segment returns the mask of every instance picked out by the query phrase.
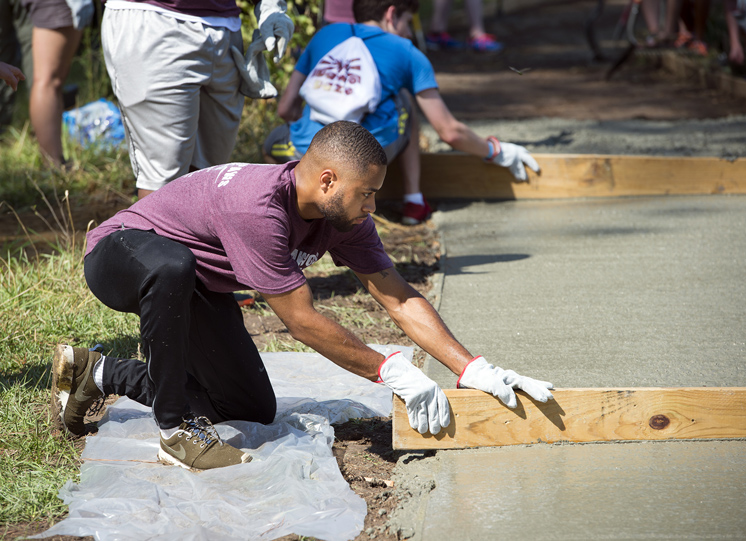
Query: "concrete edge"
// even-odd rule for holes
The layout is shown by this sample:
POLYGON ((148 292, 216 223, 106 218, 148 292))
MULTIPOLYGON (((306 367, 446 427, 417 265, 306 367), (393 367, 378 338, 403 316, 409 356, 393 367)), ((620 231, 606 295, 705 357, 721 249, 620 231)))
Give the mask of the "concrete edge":
POLYGON ((423 537, 423 528, 431 492, 437 488, 436 478, 441 468, 441 462, 438 456, 431 451, 412 452, 402 456, 396 464, 392 478, 399 503, 392 513, 387 523, 388 530, 400 540, 409 539, 413 541, 420 541, 423 537))

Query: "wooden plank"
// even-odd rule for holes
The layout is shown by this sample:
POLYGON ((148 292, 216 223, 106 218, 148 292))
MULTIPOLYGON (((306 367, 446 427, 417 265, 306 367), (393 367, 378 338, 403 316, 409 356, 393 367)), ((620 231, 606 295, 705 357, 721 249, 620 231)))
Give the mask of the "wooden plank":
MULTIPOLYGON (((541 176, 529 171, 529 183, 516 183, 507 169, 488 164, 472 156, 450 153, 449 154, 422 154, 421 190, 430 199, 496 199, 500 200, 654 195, 713 194, 746 194, 746 159, 727 160, 713 157, 675 157, 551 154, 534 154, 542 169, 541 176)), ((383 188, 376 196, 381 199, 397 199, 401 197, 403 184, 400 170, 396 162, 390 166, 383 188)))
POLYGON ((518 407, 511 410, 490 394, 474 390, 445 390, 451 406, 451 425, 437 435, 421 435, 410 427, 403 401, 395 396, 393 412, 393 449, 445 449, 539 443, 646 440, 746 438, 746 387, 702 388, 574 388, 553 390, 554 400, 541 404, 518 391, 518 407))

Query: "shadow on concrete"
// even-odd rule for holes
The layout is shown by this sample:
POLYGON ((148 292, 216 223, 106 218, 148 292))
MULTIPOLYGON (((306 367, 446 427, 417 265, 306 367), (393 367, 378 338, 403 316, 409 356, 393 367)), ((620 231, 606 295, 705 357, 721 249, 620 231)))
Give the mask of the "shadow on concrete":
POLYGON ((469 270, 473 267, 478 267, 482 265, 487 265, 495 263, 505 263, 522 260, 531 257, 529 254, 520 254, 509 253, 505 254, 476 255, 449 257, 446 259, 445 270, 446 274, 450 275, 467 274, 484 274, 477 270, 469 270))
POLYGON ((569 145, 574 143, 573 132, 568 130, 562 130, 559 134, 551 135, 539 140, 513 140, 510 142, 523 146, 529 146, 533 145, 537 146, 556 147, 569 145))

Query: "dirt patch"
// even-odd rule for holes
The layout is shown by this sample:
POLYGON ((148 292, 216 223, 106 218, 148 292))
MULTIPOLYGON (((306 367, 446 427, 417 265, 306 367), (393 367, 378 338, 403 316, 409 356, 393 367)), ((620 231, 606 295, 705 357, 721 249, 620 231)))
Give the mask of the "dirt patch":
MULTIPOLYGON (((601 120, 635 119, 668 120, 715 118, 746 114, 746 101, 704 87, 697 80, 683 80, 663 70, 654 50, 641 52, 628 61, 607 80, 605 76, 616 59, 620 58, 627 46, 627 42, 611 40, 627 0, 606 1, 602 17, 595 24, 595 34, 606 60, 595 61, 585 33, 585 23, 598 4, 595 0, 576 1, 535 6, 499 17, 488 17, 485 22, 487 31, 495 34, 506 46, 501 53, 480 54, 469 50, 429 51, 444 100, 458 120, 499 120, 548 117, 601 120)), ((464 22, 452 26, 450 30, 455 37, 465 40, 468 28, 464 22)))
POLYGON ((33 208, 14 209, 0 201, 0 246, 26 245, 28 250, 36 249, 40 253, 51 251, 51 247, 57 239, 74 236, 76 244, 84 242, 85 233, 88 229, 101 223, 119 211, 130 206, 131 202, 119 196, 93 197, 85 197, 85 203, 78 201, 71 201, 69 209, 66 202, 50 202, 50 206, 41 202, 33 208))

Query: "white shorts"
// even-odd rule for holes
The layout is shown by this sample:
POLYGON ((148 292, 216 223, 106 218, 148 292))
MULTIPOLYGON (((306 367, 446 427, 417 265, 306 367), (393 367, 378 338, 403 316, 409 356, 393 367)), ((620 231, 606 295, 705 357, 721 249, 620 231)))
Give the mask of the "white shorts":
POLYGON ((138 189, 157 190, 168 182, 190 171, 228 162, 235 143, 245 97, 239 93, 240 75, 229 49, 233 45, 243 50, 241 33, 188 21, 181 21, 154 11, 134 9, 105 9, 102 24, 102 41, 106 65, 122 114, 132 165, 138 189))

